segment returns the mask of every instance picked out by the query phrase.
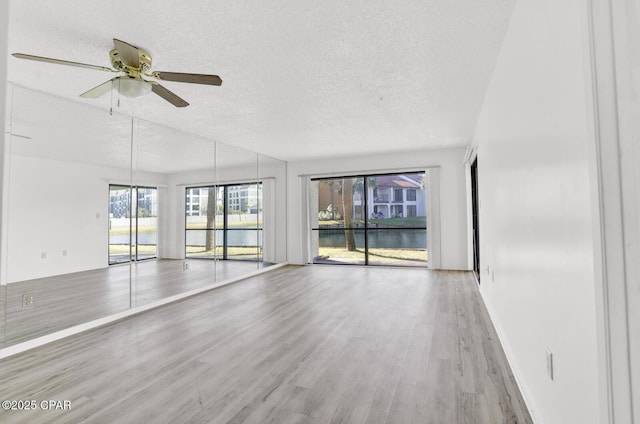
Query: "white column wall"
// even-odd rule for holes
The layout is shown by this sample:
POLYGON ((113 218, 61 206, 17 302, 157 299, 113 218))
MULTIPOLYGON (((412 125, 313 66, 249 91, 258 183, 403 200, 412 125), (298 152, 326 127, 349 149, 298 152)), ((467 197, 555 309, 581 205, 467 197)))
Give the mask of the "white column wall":
MULTIPOLYGON (((631 401, 631 410, 636 423, 640 422, 640 99, 638 95, 640 88, 640 1, 612 2, 615 45, 617 100, 619 135, 617 150, 609 149, 609 153, 617 153, 618 165, 602 167, 602 172, 608 173, 619 172, 620 178, 619 186, 621 197, 616 203, 617 208, 622 207, 622 239, 616 241, 616 253, 621 246, 624 250, 624 282, 608 279, 608 286, 618 285, 615 289, 619 292, 624 290, 626 303, 626 319, 628 323, 628 346, 631 401)), ((612 312, 622 309, 619 297, 611 306, 612 312)), ((614 390, 618 389, 623 380, 614 378, 614 390)), ((602 194, 610 195, 611 186, 603 186, 602 194)), ((598 81, 608 89, 610 81, 598 81)), ((612 140, 600 140, 613 146, 612 140)), ((607 243, 607 249, 611 251, 611 245, 607 243)))
POLYGON ((598 275, 602 281, 598 304, 601 309, 601 351, 606 364, 602 373, 609 388, 607 402, 609 423, 623 424, 640 422, 640 260, 640 173, 638 165, 640 158, 640 99, 638 95, 640 85, 640 0, 625 1, 591 0, 592 14, 593 66, 595 77, 596 133, 595 144, 596 172, 599 226, 596 235, 602 247, 596 256, 598 275))
MULTIPOLYGON (((0 197, 0 262, 5 261, 6 245, 6 239, 5 235, 6 227, 6 213, 5 209, 6 201, 6 188, 5 186, 6 180, 4 175, 6 167, 5 162, 6 157, 5 153, 6 139, 9 137, 5 134, 7 130, 7 118, 6 114, 8 98, 7 93, 7 73, 8 51, 8 34, 9 12, 9 1, 4 1, 0 3, 0 123, 2 146, 0 149, 0 187, 2 190, 0 197)), ((0 271, 0 285, 6 284, 6 276, 2 268, 0 271)), ((4 314, 4 311, 0 310, 0 314, 4 314)))
POLYGON ((478 122, 474 143, 478 144, 482 294, 535 422, 549 424, 600 423, 602 418, 596 324, 593 229, 590 157, 594 126, 591 104, 591 83, 586 5, 578 0, 520 0, 516 6, 478 122), (547 374, 547 348, 553 353, 553 379, 547 374))

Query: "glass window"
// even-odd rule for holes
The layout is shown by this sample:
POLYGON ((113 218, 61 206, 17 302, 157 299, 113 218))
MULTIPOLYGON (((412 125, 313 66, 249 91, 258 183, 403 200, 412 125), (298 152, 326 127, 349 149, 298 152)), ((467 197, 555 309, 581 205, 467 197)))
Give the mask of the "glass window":
POLYGON ((186 220, 186 235, 185 242, 186 256, 190 258, 209 258, 262 261, 262 192, 260 183, 254 183, 192 188, 186 188, 186 201, 198 191, 200 205, 191 205, 191 212, 187 207, 186 220))
POLYGON ((312 180, 311 191, 312 259, 313 263, 327 263, 406 266, 427 266, 428 262, 426 218, 426 200, 421 202, 417 199, 426 199, 423 181, 425 174, 421 172, 400 174, 387 174, 319 179, 312 180))

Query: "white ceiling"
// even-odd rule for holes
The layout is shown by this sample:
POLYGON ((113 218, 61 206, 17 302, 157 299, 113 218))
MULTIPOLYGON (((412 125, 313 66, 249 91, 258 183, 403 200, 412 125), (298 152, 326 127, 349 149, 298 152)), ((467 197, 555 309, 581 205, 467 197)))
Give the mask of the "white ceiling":
MULTIPOLYGON (((219 74, 223 80, 222 87, 166 82, 162 84, 192 104, 179 110, 153 94, 140 99, 121 99, 117 108, 117 96, 106 95, 98 100, 80 100, 77 95, 113 77, 110 73, 9 58, 9 82, 100 107, 106 112, 110 108, 147 120, 288 161, 318 157, 457 146, 469 143, 515 0, 408 0, 400 2, 327 0, 322 2, 273 0, 268 2, 202 0, 138 2, 119 0, 62 0, 47 2, 36 0, 10 0, 9 52, 19 52, 110 67, 108 55, 115 37, 151 52, 154 70, 219 74)), ((53 122, 67 112, 58 108, 43 108, 53 122)), ((88 126, 105 116, 93 112, 81 117, 88 126)))

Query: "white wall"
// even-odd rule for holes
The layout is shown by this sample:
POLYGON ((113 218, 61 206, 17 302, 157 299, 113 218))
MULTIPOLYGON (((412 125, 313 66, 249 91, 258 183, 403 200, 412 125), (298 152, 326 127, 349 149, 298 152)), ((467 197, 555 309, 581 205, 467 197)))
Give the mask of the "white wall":
MULTIPOLYGON (((8 29, 9 1, 0 2, 0 131, 0 140, 2 144, 0 147, 0 254, 0 264, 5 261, 6 245, 6 239, 4 235, 6 216, 4 208, 6 200, 4 186, 5 180, 4 176, 5 170, 5 139, 9 137, 4 135, 7 129, 6 110, 6 105, 8 101, 7 92, 7 64, 8 54, 7 49, 8 29)), ((5 334, 6 302, 6 288, 4 284, 5 276, 2 272, 2 267, 0 266, 0 334, 5 334)))
MULTIPOLYGON (((44 277, 100 268, 108 266, 108 224, 109 182, 126 183, 130 177, 129 170, 17 155, 12 155, 10 162, 8 195, 7 260, 3 263, 9 283, 44 277)), ((138 173, 146 182, 155 181, 161 182, 160 176, 138 173)))
POLYGON ((440 167, 440 208, 441 224, 440 228, 441 250, 441 269, 469 269, 466 243, 467 235, 464 160, 465 149, 461 148, 440 150, 427 150, 415 152, 392 153, 381 155, 364 155, 356 157, 321 159, 311 161, 289 162, 288 169, 287 203, 288 207, 288 237, 287 241, 288 261, 295 264, 304 264, 307 258, 308 219, 306 213, 307 193, 302 185, 303 175, 320 176, 328 174, 339 174, 387 172, 397 170, 419 170, 429 167, 440 167))
MULTIPOLYGON (((6 246, 6 239, 3 234, 5 218, 4 205, 6 201, 6 194, 4 189, 5 177, 5 149, 7 136, 4 134, 8 130, 7 125, 6 106, 8 101, 7 92, 7 69, 8 53, 7 49, 8 31, 9 1, 0 2, 0 130, 2 130, 0 137, 2 144, 0 151, 0 187, 3 188, 0 197, 0 263, 5 260, 6 246)), ((0 309, 0 322, 3 322, 4 311, 0 309)), ((0 285, 5 280, 0 269, 0 285)))
POLYGON ((548 424, 601 423, 596 326, 593 228, 589 152, 593 137, 593 116, 590 109, 591 95, 586 6, 580 0, 520 0, 516 6, 478 122, 474 142, 478 144, 482 294, 518 381, 536 422, 548 424), (546 370, 546 348, 554 353, 554 380, 549 379, 546 370))

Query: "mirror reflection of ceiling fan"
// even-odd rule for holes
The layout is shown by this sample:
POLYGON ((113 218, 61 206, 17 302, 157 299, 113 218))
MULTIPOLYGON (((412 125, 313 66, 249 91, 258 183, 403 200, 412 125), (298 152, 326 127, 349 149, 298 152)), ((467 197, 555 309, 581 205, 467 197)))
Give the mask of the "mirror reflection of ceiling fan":
POLYGON ((97 98, 114 89, 123 95, 129 97, 139 97, 152 92, 156 94, 177 107, 187 107, 189 103, 155 81, 146 79, 150 78, 163 81, 171 81, 219 86, 223 83, 218 75, 168 72, 160 71, 151 71, 152 59, 150 54, 144 50, 120 40, 114 39, 115 48, 111 50, 109 54, 113 68, 19 53, 14 53, 13 56, 17 58, 92 69, 123 74, 92 88, 79 96, 85 98, 97 98))

